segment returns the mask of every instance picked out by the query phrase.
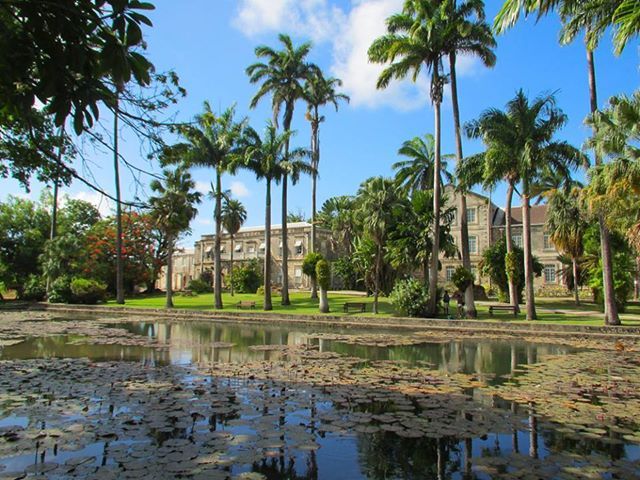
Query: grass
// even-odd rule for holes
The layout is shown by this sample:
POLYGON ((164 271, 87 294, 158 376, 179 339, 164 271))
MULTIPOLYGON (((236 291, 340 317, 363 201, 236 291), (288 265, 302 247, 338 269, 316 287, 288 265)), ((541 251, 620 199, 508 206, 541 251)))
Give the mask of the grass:
MULTIPOLYGON (((574 306, 572 298, 536 298, 539 322, 558 324, 603 326, 602 314, 594 302, 585 302, 579 307, 574 306)), ((306 315, 319 315, 317 300, 310 300, 308 292, 291 292, 291 306, 281 306, 279 296, 273 295, 273 313, 282 313, 306 315)), ((174 308, 208 311, 213 309, 213 294, 202 294, 188 297, 178 295, 174 297, 174 308)), ((332 314, 342 314, 344 302, 363 302, 367 304, 366 316, 371 316, 373 298, 342 293, 331 293, 329 297, 330 309, 332 314)), ((223 293, 224 312, 246 312, 248 309, 237 309, 236 304, 240 301, 256 301, 256 311, 262 311, 262 296, 254 294, 237 294, 233 297, 227 293, 223 293)), ((477 303, 479 320, 501 322, 505 321, 526 322, 524 313, 520 313, 516 318, 507 313, 499 313, 489 318, 488 307, 496 301, 477 303)), ((165 298, 163 294, 135 296, 126 300, 126 306, 144 308, 164 308, 165 298)), ((631 302, 622 318, 623 326, 640 326, 640 302, 631 302)), ((381 297, 379 303, 379 318, 398 316, 387 298, 381 297)), ((115 302, 109 301, 108 306, 119 307, 115 302)), ((455 304, 452 302, 452 311, 455 312, 455 304)), ((362 315, 359 313, 351 313, 348 315, 362 315)))

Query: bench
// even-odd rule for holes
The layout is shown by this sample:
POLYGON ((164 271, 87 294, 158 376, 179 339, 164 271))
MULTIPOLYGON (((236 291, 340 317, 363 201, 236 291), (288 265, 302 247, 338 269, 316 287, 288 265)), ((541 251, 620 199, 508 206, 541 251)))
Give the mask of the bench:
POLYGON ((236 305, 237 308, 249 308, 254 309, 256 306, 256 302, 254 301, 239 301, 236 305))
POLYGON ((512 305, 493 305, 489 306, 489 316, 493 316, 494 311, 505 311, 512 312, 515 318, 517 315, 516 309, 517 308, 512 305))
POLYGON ((362 302, 348 302, 343 305, 343 311, 348 314, 350 309, 353 309, 358 312, 363 313, 366 311, 366 303, 362 302))

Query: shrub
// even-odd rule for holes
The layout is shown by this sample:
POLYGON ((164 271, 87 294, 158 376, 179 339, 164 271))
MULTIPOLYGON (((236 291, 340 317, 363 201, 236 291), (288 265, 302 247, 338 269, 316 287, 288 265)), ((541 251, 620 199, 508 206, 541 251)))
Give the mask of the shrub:
POLYGON ((255 293, 263 282, 262 266, 260 261, 256 259, 253 259, 239 267, 234 268, 231 280, 235 292, 240 293, 255 293))
POLYGON ((331 276, 331 271, 329 263, 326 260, 322 259, 316 263, 316 276, 319 287, 324 290, 328 290, 330 286, 331 276))
POLYGON ((458 266, 454 272, 452 276, 452 282, 455 286, 457 290, 461 292, 465 292, 468 286, 472 285, 474 281, 474 277, 471 271, 462 266, 458 266))
POLYGON ((48 296, 48 301, 51 303, 71 303, 73 295, 71 289, 71 277, 67 275, 62 275, 53 281, 50 286, 50 290, 48 296))
POLYGON ((390 295, 390 300, 397 311, 403 315, 414 317, 422 317, 427 315, 429 296, 424 284, 415 279, 398 280, 395 285, 390 295))
POLYGON ((336 276, 342 283, 342 287, 346 289, 354 289, 358 288, 358 276, 354 262, 352 257, 348 256, 343 256, 334 261, 332 267, 336 276))
POLYGON ((30 301, 41 301, 45 299, 46 295, 46 288, 44 283, 41 277, 34 275, 30 275, 25 283, 21 294, 19 299, 30 301))
POLYGON ((213 291, 213 289, 211 285, 205 281, 201 279, 193 279, 188 282, 187 289, 195 293, 201 294, 205 293, 209 293, 213 291))
POLYGON ((316 266, 319 261, 323 260, 323 256, 319 253, 315 252, 309 252, 305 257, 303 261, 302 268, 303 273, 308 276, 313 280, 317 279, 316 270, 316 266))
POLYGON ((80 278, 76 278, 71 281, 70 287, 73 295, 72 299, 75 303, 88 304, 95 304, 102 301, 106 298, 107 285, 92 279, 80 278))

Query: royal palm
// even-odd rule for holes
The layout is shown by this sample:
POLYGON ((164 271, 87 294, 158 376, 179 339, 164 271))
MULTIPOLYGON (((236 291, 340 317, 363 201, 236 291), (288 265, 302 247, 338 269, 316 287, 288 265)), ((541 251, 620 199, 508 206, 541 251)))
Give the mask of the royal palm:
POLYGON ((232 297, 234 295, 233 282, 234 252, 234 238, 246 220, 247 216, 247 211, 240 201, 225 197, 225 198, 222 208, 222 225, 229 235, 231 240, 230 251, 230 293, 232 297))

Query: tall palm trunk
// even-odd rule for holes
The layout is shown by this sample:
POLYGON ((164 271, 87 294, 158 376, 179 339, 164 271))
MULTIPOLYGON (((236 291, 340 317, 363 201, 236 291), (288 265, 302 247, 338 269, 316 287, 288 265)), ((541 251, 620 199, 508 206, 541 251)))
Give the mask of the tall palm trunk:
MULTIPOLYGON (((613 264, 611 250, 611 245, 610 232, 606 226, 603 214, 599 212, 598 217, 600 236, 603 273, 604 318, 605 324, 612 325, 619 325, 621 324, 615 299, 615 295, 613 279, 613 264)), ((589 81, 590 103, 590 108, 592 113, 597 112, 597 93, 595 68, 593 51, 587 48, 587 60, 589 81)), ((600 165, 602 160, 596 151, 595 153, 595 161, 596 165, 600 165)))
POLYGON ((440 181, 441 159, 441 114, 440 109, 441 105, 441 101, 433 101, 435 126, 434 131, 435 135, 434 170, 434 187, 433 210, 434 222, 433 235, 434 235, 432 247, 429 286, 429 316, 437 316, 437 300, 439 248, 440 219, 441 187, 440 181))
POLYGON ((265 246, 264 269, 264 311, 272 310, 271 287, 271 181, 268 177, 266 187, 265 210, 265 246))
POLYGON ((576 257, 572 257, 572 268, 574 288, 574 298, 576 306, 580 305, 579 291, 578 274, 578 266, 577 259, 576 257))
POLYGON ((114 169, 115 185, 116 207, 116 304, 125 304, 124 291, 124 264, 122 252, 122 239, 123 235, 122 222, 121 199, 119 168, 119 146, 118 119, 119 97, 119 89, 117 89, 115 97, 114 124, 113 123, 114 135, 114 169))
POLYGON ((172 298, 173 292, 172 286, 173 274, 173 260, 174 242, 172 237, 169 237, 168 242, 167 260, 166 283, 166 297, 165 308, 169 309, 174 307, 172 298))
MULTIPOLYGON (((449 54, 450 70, 450 76, 454 124, 456 147, 456 158, 458 165, 462 162, 463 156, 459 107, 457 87, 456 66, 456 55, 454 51, 449 54)), ((467 210, 466 196, 464 193, 460 195, 460 211, 461 245, 462 261, 464 269, 471 270, 471 264, 469 246, 469 239, 468 224, 466 212, 467 210)), ((477 312, 474 300, 474 287, 473 283, 469 285, 464 293, 465 297, 465 312, 467 318, 477 318, 477 312)))
MULTIPOLYGON (((507 255, 510 256, 513 252, 512 221, 512 200, 515 187, 512 180, 509 179, 507 191, 505 212, 506 218, 505 232, 507 255)), ((509 301, 517 313, 519 312, 519 305, 518 292, 515 278, 508 274, 509 301)))
POLYGON ((214 250, 214 307, 217 309, 223 309, 222 294, 222 283, 221 260, 221 244, 222 222, 222 198, 221 173, 219 166, 216 170, 216 192, 215 219, 216 227, 214 250))
POLYGON ((230 294, 233 298, 234 294, 233 278, 234 258, 234 236, 232 233, 230 236, 231 243, 230 258, 230 272, 229 276, 230 280, 229 285, 230 283, 230 294))
MULTIPOLYGON (((319 151, 319 120, 317 107, 314 107, 314 113, 311 124, 312 128, 311 148, 312 152, 312 166, 313 170, 312 175, 312 210, 311 243, 310 248, 311 252, 315 252, 316 248, 317 232, 316 233, 317 210, 317 173, 318 169, 320 152, 319 151)), ((317 291, 314 295, 312 291, 312 298, 317 298, 317 291)))
MULTIPOLYGON (((281 303, 284 307, 290 305, 288 282, 288 237, 287 214, 288 186, 288 176, 286 172, 282 178, 282 239, 282 294, 281 303)), ((289 133, 293 114, 293 103, 289 103, 286 108, 283 125, 285 131, 289 133)), ((289 151, 290 143, 288 137, 285 142, 285 160, 289 162, 289 151)))
POLYGON ((380 287, 380 280, 381 266, 382 252, 381 246, 377 243, 376 250, 375 271, 374 292, 373 313, 378 315, 378 303, 380 287))
POLYGON ((526 315, 526 320, 536 320, 537 316, 535 307, 534 286, 533 258, 532 251, 531 232, 530 209, 530 198, 528 192, 528 186, 525 185, 522 197, 523 201, 522 211, 523 223, 524 257, 525 289, 526 315))

